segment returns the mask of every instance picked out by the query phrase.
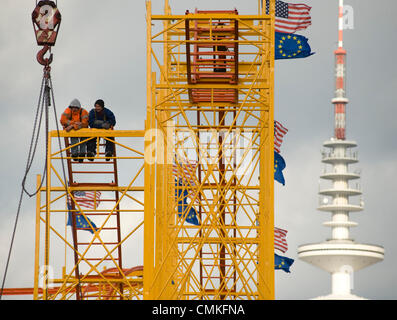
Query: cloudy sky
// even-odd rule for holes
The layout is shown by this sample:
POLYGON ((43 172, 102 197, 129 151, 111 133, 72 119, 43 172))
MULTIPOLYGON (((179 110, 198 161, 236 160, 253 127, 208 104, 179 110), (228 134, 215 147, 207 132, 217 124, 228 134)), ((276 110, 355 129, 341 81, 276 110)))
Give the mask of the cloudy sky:
MULTIPOLYGON (((353 294, 372 299, 397 299, 396 255, 397 245, 393 236, 396 225, 394 197, 397 191, 397 154, 395 93, 397 86, 397 65, 393 60, 397 47, 395 39, 397 2, 393 0, 382 0, 375 3, 369 0, 345 0, 354 9, 354 28, 345 32, 345 48, 347 52, 347 96, 350 101, 347 107, 347 138, 357 141, 360 162, 354 166, 362 172, 361 186, 364 194, 365 211, 351 215, 351 219, 360 225, 350 231, 352 236, 358 242, 376 244, 385 247, 385 260, 354 274, 353 294)), ((288 230, 289 249, 286 255, 296 260, 290 273, 276 272, 276 299, 307 299, 330 293, 331 287, 330 275, 297 259, 297 247, 302 244, 323 241, 330 237, 330 229, 322 226, 322 222, 330 220, 330 214, 317 211, 319 176, 323 168, 321 161, 322 143, 333 135, 333 107, 331 103, 334 87, 334 51, 337 46, 337 0, 290 0, 290 2, 303 2, 311 6, 312 24, 308 29, 297 33, 307 37, 315 55, 305 59, 275 62, 275 117, 289 129, 281 150, 288 167, 284 171, 286 186, 275 184, 275 221, 277 226, 288 230)), ((116 114, 118 129, 143 129, 145 117, 145 68, 146 58, 145 43, 145 0, 117 0, 109 1, 87 0, 59 0, 58 5, 63 17, 59 37, 53 53, 52 75, 58 115, 73 98, 78 98, 89 110, 96 99, 103 98, 116 114)), ((2 279, 11 238, 30 142, 43 69, 36 61, 37 48, 30 17, 35 4, 35 0, 2 0, 0 27, 0 99, 2 107, 1 131, 0 204, 0 270, 2 279)), ((6 283, 6 287, 32 287, 33 273, 35 199, 24 196, 6 283)), ((257 1, 170 0, 173 13, 182 14, 188 9, 237 9, 242 14, 256 13, 257 1)), ((43 171, 44 148, 41 143, 28 179, 28 187, 33 190, 36 174, 43 171)), ((163 1, 153 0, 153 13, 162 13, 163 1)))

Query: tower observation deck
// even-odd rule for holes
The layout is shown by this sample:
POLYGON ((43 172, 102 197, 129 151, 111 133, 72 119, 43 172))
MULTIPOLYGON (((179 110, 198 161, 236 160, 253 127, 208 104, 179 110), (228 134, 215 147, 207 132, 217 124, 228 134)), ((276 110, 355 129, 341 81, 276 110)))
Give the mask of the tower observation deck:
POLYGON ((351 170, 351 165, 358 163, 358 155, 354 148, 358 145, 355 141, 347 140, 345 135, 346 119, 345 109, 348 102, 345 90, 345 69, 346 51, 343 47, 343 0, 339 1, 339 37, 338 48, 335 52, 336 72, 336 83, 335 98, 331 100, 335 107, 334 137, 322 144, 327 149, 322 152, 322 161, 325 165, 325 170, 320 177, 329 187, 322 187, 319 192, 320 198, 318 210, 322 212, 330 212, 332 217, 331 221, 324 222, 323 225, 331 228, 331 238, 321 243, 307 244, 298 247, 298 258, 331 273, 332 279, 332 294, 318 298, 320 299, 361 299, 351 293, 353 272, 383 260, 384 256, 384 248, 374 245, 357 243, 350 236, 350 228, 357 227, 357 223, 349 220, 350 212, 361 212, 364 208, 364 203, 362 199, 362 192, 357 181, 360 177, 360 172, 351 170))

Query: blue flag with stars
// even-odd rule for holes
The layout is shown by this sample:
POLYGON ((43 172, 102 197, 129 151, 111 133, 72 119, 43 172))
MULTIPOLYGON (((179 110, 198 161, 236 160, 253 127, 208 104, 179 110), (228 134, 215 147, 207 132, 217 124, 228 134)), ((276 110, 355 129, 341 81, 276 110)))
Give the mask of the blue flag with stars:
POLYGON ((288 273, 290 273, 290 268, 294 261, 295 260, 287 257, 281 256, 280 256, 275 253, 274 255, 275 259, 275 269, 278 270, 282 270, 288 273))
POLYGON ((305 37, 300 35, 277 32, 275 32, 275 59, 284 59, 303 58, 307 57, 313 54, 310 47, 308 43, 308 39, 305 37))
MULTIPOLYGON (((94 233, 93 229, 96 230, 98 229, 94 223, 87 217, 87 218, 85 217, 77 211, 75 216, 76 220, 76 228, 88 231, 92 233, 94 233), (91 227, 90 225, 91 222, 91 227)), ((72 225, 72 211, 69 211, 67 225, 73 226, 72 225)), ((67 205, 68 209, 68 210, 72 210, 73 209, 71 205, 69 204, 67 205)))
POLYGON ((175 193, 176 199, 178 203, 178 212, 179 212, 178 216, 181 217, 183 212, 186 217, 185 221, 194 225, 200 225, 200 224, 197 218, 197 214, 196 210, 192 207, 190 208, 189 212, 185 213, 189 205, 187 202, 188 195, 188 191, 185 189, 182 190, 183 185, 181 179, 178 179, 178 182, 176 179, 175 183, 175 187, 180 187, 175 189, 175 193))
POLYGON ((274 179, 284 185, 285 185, 285 180, 282 171, 286 166, 285 161, 281 155, 278 152, 274 151, 274 179))

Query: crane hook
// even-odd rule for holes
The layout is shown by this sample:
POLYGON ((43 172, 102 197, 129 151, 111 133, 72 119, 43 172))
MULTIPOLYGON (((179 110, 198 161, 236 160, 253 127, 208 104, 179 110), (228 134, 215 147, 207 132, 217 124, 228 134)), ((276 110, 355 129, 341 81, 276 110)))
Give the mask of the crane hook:
POLYGON ((45 66, 49 66, 51 63, 53 59, 53 55, 51 52, 49 58, 44 58, 44 56, 50 48, 48 45, 45 45, 37 54, 37 60, 41 65, 45 66))

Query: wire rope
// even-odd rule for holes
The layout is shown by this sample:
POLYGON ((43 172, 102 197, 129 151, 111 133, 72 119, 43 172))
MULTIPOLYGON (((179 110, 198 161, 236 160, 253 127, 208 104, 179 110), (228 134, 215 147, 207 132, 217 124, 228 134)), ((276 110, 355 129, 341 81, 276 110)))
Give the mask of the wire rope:
POLYGON ((49 135, 49 107, 52 102, 56 126, 58 141, 60 150, 63 175, 65 183, 66 194, 68 197, 68 183, 67 183, 65 166, 59 131, 59 126, 57 121, 57 117, 54 93, 50 73, 50 69, 45 67, 39 95, 39 99, 36 111, 32 134, 26 164, 26 166, 21 186, 22 186, 17 209, 10 245, 0 292, 0 301, 2 298, 3 292, 13 247, 23 199, 24 192, 30 197, 32 197, 37 194, 40 190, 43 184, 47 170, 47 159, 49 135), (37 189, 32 193, 26 190, 26 181, 34 160, 40 135, 40 131, 42 124, 44 110, 45 108, 45 123, 46 135, 45 139, 46 145, 46 158, 43 171, 42 179, 37 189))

